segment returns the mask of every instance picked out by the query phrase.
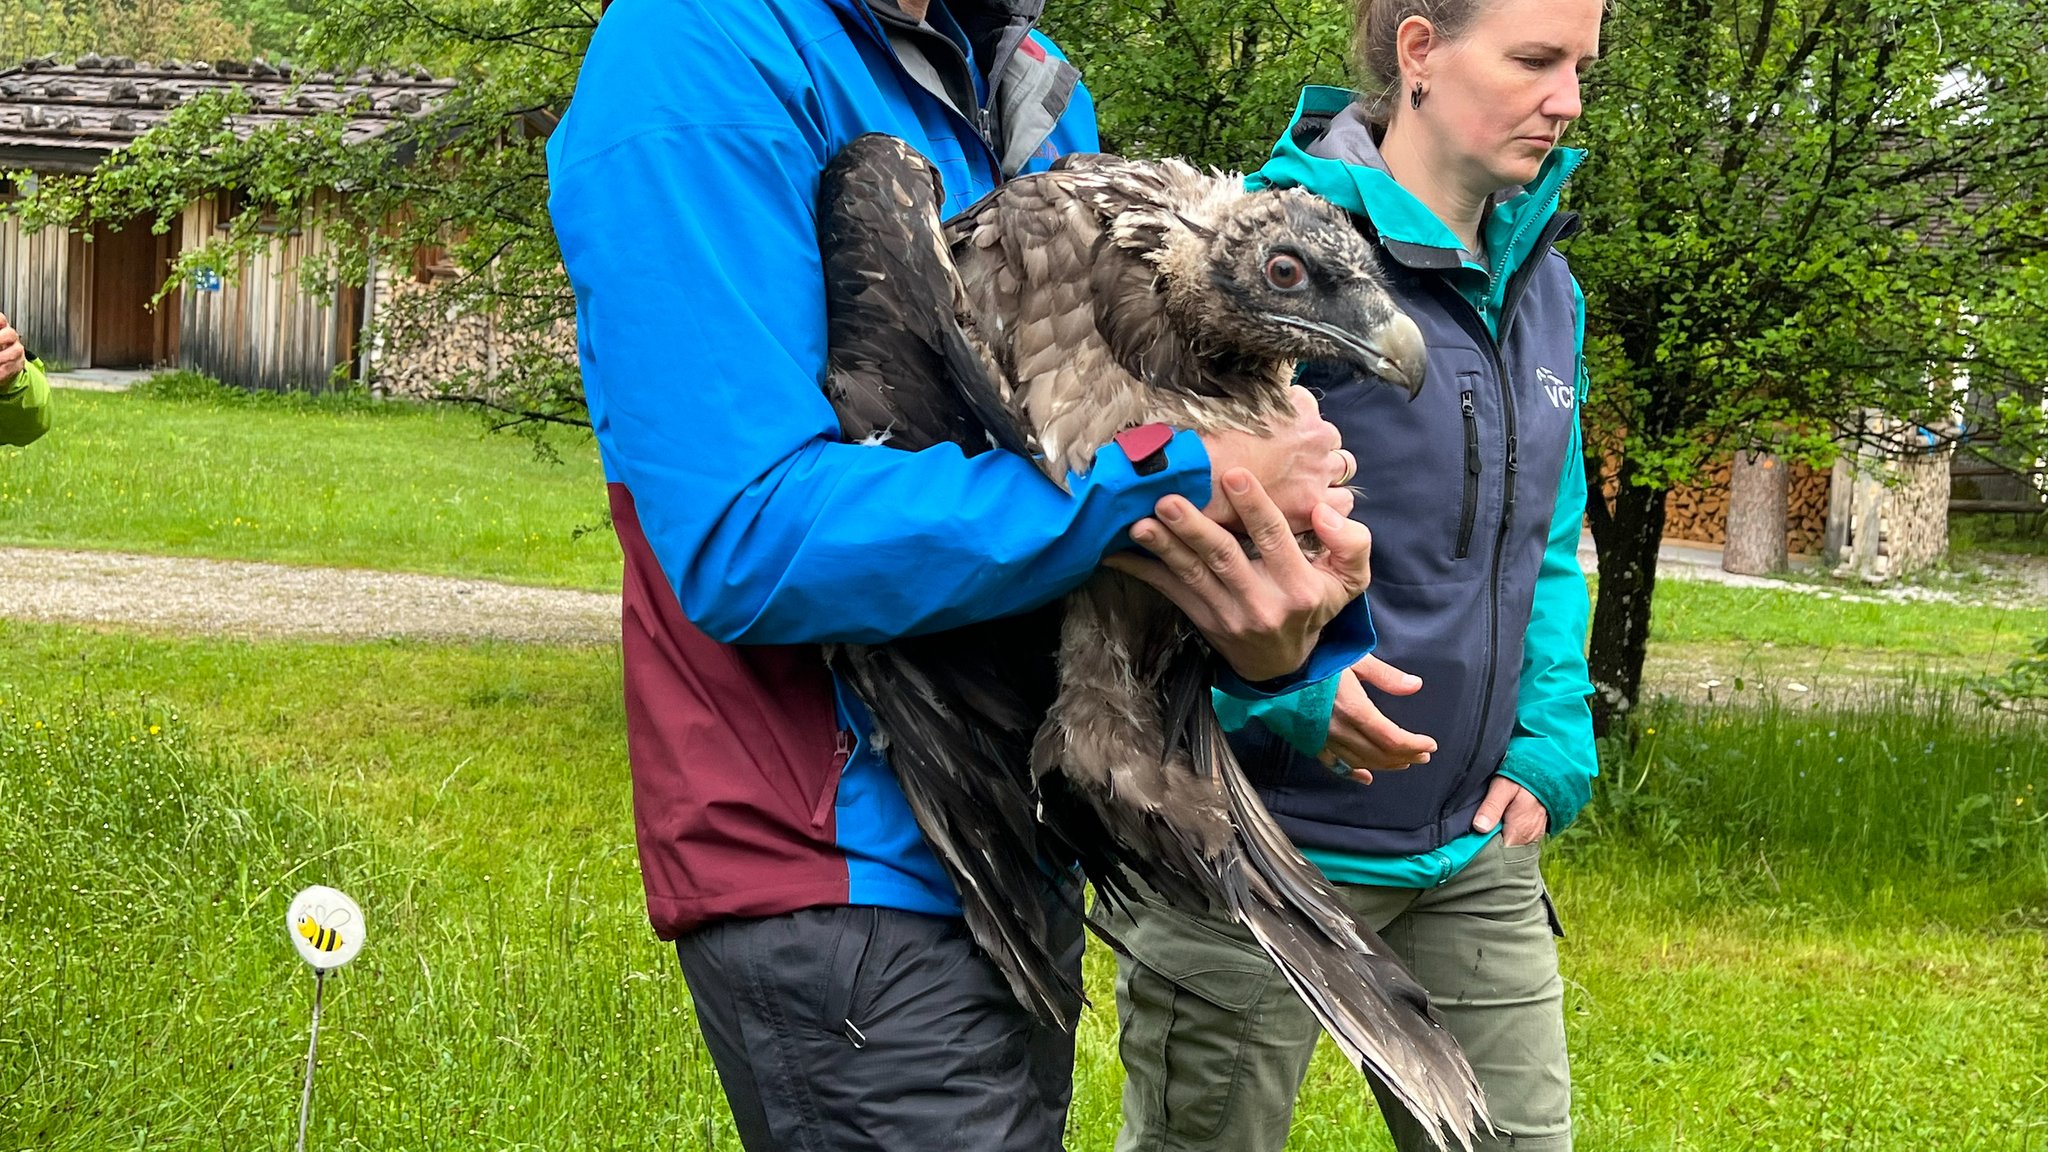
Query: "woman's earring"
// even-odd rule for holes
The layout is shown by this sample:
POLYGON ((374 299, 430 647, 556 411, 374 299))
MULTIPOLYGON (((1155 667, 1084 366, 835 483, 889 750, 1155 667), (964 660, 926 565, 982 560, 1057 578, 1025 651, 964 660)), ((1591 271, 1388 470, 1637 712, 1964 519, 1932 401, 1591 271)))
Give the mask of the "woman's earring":
POLYGON ((1409 102, 1412 109, 1419 109, 1422 102, 1424 91, 1422 82, 1417 81, 1411 90, 1409 102))

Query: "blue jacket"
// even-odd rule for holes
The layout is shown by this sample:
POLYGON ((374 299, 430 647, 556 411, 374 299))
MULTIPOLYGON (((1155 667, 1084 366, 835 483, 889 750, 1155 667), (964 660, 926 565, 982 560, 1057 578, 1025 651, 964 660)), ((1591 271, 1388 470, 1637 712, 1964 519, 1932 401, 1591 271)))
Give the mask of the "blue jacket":
POLYGON ((950 8, 992 74, 985 110, 957 110, 909 76, 872 11, 859 0, 621 0, 596 30, 571 107, 548 145, 552 217, 576 299, 580 366, 626 562, 623 644, 636 815, 651 918, 665 937, 718 917, 767 915, 824 903, 876 904, 936 914, 958 910, 952 885, 924 843, 857 701, 827 674, 817 644, 884 640, 1028 610, 1075 588, 1165 494, 1207 502, 1211 481, 1200 439, 1183 431, 1168 445, 1165 470, 1140 477, 1113 445, 1065 493, 1024 460, 998 451, 968 458, 949 445, 915 453, 842 443, 821 386, 827 330, 813 207, 823 166, 853 136, 881 131, 906 139, 941 169, 950 214, 988 193, 1009 171, 1038 169, 1062 152, 1097 147, 1091 101, 1051 44, 1031 31, 1033 0, 953 0, 950 8))
POLYGON ((1531 186, 1497 203, 1484 223, 1489 263, 1472 263, 1450 231, 1386 172, 1367 126, 1338 89, 1311 88, 1269 163, 1249 180, 1253 187, 1302 186, 1351 211, 1376 235, 1398 299, 1422 328, 1430 350, 1428 383, 1414 404, 1338 365, 1311 365, 1303 375, 1360 459, 1358 516, 1375 528, 1373 602, 1382 658, 1424 679, 1420 694, 1375 700, 1393 721, 1440 742, 1432 762, 1361 785, 1331 774, 1308 756, 1325 742, 1332 693, 1324 688, 1265 705, 1266 731, 1248 729, 1240 751, 1270 807, 1298 843, 1337 880, 1418 885, 1446 880, 1488 837, 1471 832, 1471 819, 1496 772, 1524 785, 1547 808, 1553 833, 1569 824, 1586 801, 1597 765, 1586 698, 1587 587, 1576 556, 1586 498, 1577 407, 1584 390, 1582 295, 1552 243, 1571 232, 1576 218, 1556 211, 1560 191, 1581 155, 1566 148, 1552 154, 1531 186))

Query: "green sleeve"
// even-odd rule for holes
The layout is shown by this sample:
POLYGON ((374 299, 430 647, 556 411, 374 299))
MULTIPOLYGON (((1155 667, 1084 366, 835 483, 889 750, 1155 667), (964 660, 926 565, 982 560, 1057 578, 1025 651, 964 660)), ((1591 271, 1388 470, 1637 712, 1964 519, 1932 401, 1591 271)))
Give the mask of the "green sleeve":
POLYGON ((36 440, 50 429, 50 387, 40 361, 31 361, 17 378, 4 388, 0 388, 0 444, 21 446, 36 440))
MULTIPOLYGON (((1531 619, 1525 635, 1515 727, 1500 773, 1531 792, 1549 813, 1549 830, 1553 835, 1570 824, 1589 799, 1598 764, 1587 697, 1592 693, 1586 654, 1589 620, 1589 590, 1577 557, 1587 495, 1583 474, 1582 435, 1574 422, 1548 542, 1535 587, 1531 619)), ((1582 294, 1578 303, 1577 395, 1583 405, 1588 385, 1583 350, 1585 308, 1582 294)))
POLYGON ((1246 684, 1225 668, 1212 692, 1216 714, 1226 732, 1238 732, 1254 719, 1306 756, 1317 756, 1327 744, 1340 679, 1354 664, 1379 646, 1367 596, 1361 595, 1345 606, 1325 627, 1305 667, 1273 688, 1246 684))
POLYGON ((1321 753, 1328 742, 1339 677, 1348 671, 1348 667, 1334 674, 1279 694, 1255 699, 1244 699, 1220 688, 1213 690, 1212 695, 1218 719, 1226 732, 1236 732, 1255 720, 1306 756, 1315 756, 1321 753))

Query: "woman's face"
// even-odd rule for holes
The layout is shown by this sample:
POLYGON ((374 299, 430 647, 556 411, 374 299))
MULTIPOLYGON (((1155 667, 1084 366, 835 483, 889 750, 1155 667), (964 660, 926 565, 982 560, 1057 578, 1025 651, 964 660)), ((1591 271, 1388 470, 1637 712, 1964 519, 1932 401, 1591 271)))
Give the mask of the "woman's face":
POLYGON ((1459 42, 1438 43, 1422 60, 1427 92, 1419 113, 1403 104, 1398 115, 1415 116, 1424 131, 1448 148, 1450 163, 1482 194, 1530 182, 1569 122, 1581 114, 1580 79, 1597 55, 1604 0, 1496 0, 1476 16, 1459 42))

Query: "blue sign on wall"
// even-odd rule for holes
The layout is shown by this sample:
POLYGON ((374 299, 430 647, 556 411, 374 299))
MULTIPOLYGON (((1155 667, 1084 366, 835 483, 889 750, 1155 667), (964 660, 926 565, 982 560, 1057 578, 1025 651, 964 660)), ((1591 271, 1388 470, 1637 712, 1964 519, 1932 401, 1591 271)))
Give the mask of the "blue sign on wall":
POLYGON ((220 292, 222 285, 222 280, 217 272, 202 269, 193 274, 193 284, 199 291, 210 292, 220 292))

